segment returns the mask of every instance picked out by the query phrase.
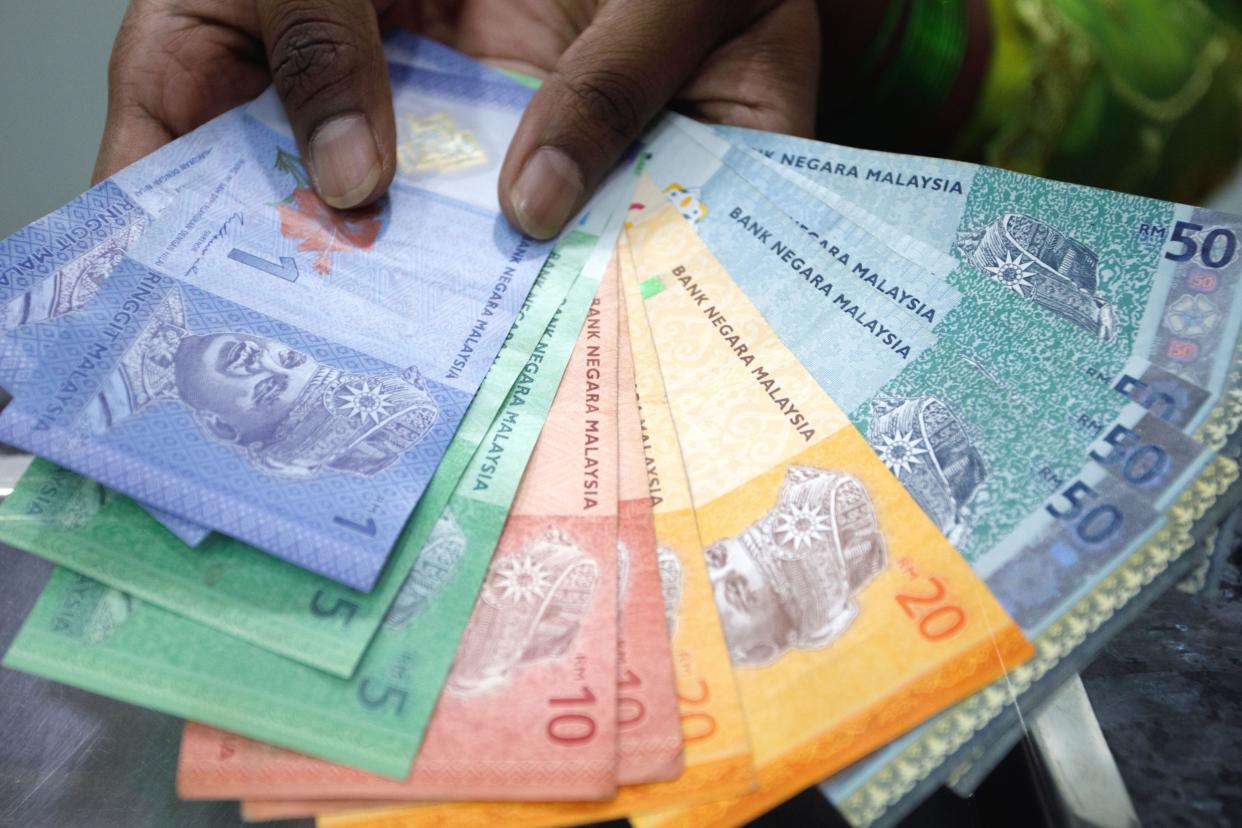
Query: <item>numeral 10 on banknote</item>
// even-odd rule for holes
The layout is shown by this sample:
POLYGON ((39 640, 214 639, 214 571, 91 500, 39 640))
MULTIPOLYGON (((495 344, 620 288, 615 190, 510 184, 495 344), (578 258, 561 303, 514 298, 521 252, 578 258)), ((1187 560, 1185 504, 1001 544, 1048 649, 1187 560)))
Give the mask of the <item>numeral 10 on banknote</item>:
MULTIPOLYGON (((632 696, 618 695, 617 699, 618 717, 618 727, 623 728, 633 728, 642 722, 646 715, 646 708, 641 700, 632 696)), ((622 677, 618 682, 617 687, 619 693, 626 690, 642 688, 642 678, 632 670, 627 668, 622 677)))
MULTIPOLYGON (((596 733, 597 725, 594 717, 586 713, 574 710, 570 712, 559 712, 550 718, 546 726, 546 732, 550 740, 563 745, 577 745, 589 743, 596 733)), ((590 687, 583 685, 579 696, 549 698, 548 705, 554 708, 594 707, 597 700, 590 687)))

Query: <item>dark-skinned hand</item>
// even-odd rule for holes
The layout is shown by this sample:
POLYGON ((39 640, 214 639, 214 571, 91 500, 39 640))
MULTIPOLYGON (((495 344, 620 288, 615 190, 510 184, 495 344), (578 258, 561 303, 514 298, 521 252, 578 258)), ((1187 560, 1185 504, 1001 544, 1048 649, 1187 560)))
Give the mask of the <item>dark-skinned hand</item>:
POLYGON ((573 215, 644 126, 666 106, 707 121, 808 135, 814 123, 819 66, 819 27, 814 0, 757 0, 750 2, 611 0, 604 2, 525 0, 132 0, 119 31, 110 64, 108 116, 94 175, 98 181, 275 83, 319 196, 338 209, 363 206, 382 196, 394 176, 396 137, 389 82, 380 39, 381 26, 401 26, 444 42, 478 59, 543 78, 513 138, 499 178, 499 202, 510 222, 535 238, 550 238, 573 215))

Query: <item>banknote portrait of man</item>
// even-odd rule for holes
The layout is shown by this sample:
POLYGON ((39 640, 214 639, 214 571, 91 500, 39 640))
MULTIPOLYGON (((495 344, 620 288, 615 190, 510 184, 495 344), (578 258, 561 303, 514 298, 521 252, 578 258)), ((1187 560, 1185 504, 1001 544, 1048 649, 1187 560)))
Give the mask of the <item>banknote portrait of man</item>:
POLYGON ((391 466, 425 437, 440 415, 437 404, 427 391, 417 370, 354 373, 326 365, 276 339, 240 331, 196 333, 187 328, 183 296, 176 289, 170 293, 126 353, 87 411, 90 430, 100 433, 152 403, 174 399, 191 409, 204 432, 212 439, 241 448, 255 468, 280 476, 309 477, 329 470, 371 476, 391 466))
POLYGON ((789 467, 774 509, 742 533, 709 546, 705 554, 714 596, 733 663, 743 666, 760 666, 771 663, 790 650, 816 650, 831 645, 850 625, 859 612, 853 598, 887 563, 886 547, 869 497, 858 480, 849 475, 810 467, 789 467))

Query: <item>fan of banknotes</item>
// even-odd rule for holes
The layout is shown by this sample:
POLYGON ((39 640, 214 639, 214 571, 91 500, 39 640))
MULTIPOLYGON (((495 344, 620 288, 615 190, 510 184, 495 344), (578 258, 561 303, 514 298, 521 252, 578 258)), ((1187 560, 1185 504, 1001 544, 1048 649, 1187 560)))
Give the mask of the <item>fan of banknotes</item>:
POLYGON ((891 155, 663 116, 558 240, 538 243, 513 231, 498 212, 495 178, 531 89, 442 46, 401 34, 387 41, 398 128, 398 174, 387 198, 368 210, 338 214, 315 198, 276 96, 269 92, 172 143, 0 243, 0 383, 14 398, 0 416, 0 440, 38 456, 0 510, 0 540, 59 564, 3 664, 186 719, 177 783, 182 798, 241 800, 248 819, 318 815, 321 825, 565 825, 626 816, 637 824, 738 825, 817 782, 854 826, 891 823, 1008 733, 1144 604, 1194 567, 1204 534, 1235 504, 1241 218, 945 160, 891 155))

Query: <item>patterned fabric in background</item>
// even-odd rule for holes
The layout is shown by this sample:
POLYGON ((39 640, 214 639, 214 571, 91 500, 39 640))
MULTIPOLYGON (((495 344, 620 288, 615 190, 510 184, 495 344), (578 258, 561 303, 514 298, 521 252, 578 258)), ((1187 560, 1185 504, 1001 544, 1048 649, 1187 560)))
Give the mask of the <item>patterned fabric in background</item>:
POLYGON ((844 143, 949 156, 1063 180, 1194 203, 1200 202, 1236 167, 1242 136, 1242 5, 1233 0, 892 0, 882 17, 877 35, 860 62, 859 72, 870 92, 844 108, 827 106, 820 130, 823 137, 844 143))

